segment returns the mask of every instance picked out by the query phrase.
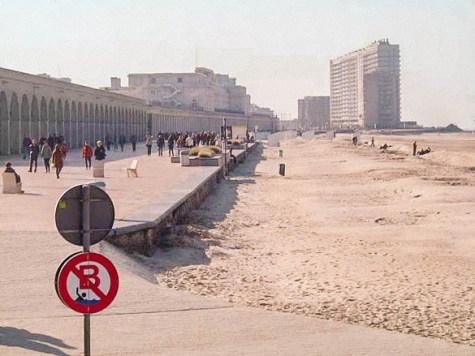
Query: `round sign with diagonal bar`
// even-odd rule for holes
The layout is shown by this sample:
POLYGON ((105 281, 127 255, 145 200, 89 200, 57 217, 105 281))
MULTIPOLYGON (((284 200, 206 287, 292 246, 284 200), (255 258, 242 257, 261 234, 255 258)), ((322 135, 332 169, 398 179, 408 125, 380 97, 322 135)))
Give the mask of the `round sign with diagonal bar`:
MULTIPOLYGON (((83 245, 82 237, 83 233, 82 225, 84 220, 83 211, 84 185, 79 185, 71 188, 64 193, 57 202, 55 214, 55 220, 57 228, 60 234, 69 242, 76 245, 83 245)), ((106 237, 111 230, 114 222, 115 213, 112 201, 108 194, 103 190, 93 185, 88 185, 90 193, 89 197, 90 211, 90 245, 96 244, 106 237)))
POLYGON ((70 308, 77 312, 85 314, 90 314, 98 312, 104 309, 110 305, 116 296, 119 288, 119 280, 117 271, 111 261, 104 256, 100 254, 88 252, 82 252, 71 255, 61 263, 56 274, 55 283, 56 292, 63 303, 70 308))

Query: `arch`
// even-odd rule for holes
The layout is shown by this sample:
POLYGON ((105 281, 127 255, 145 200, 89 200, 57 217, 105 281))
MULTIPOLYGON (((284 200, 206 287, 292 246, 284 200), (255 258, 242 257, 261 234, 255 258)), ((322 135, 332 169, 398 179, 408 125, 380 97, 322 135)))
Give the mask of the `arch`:
POLYGON ((102 137, 105 138, 107 134, 107 130, 109 126, 109 106, 106 105, 104 108, 104 121, 103 119, 104 125, 102 133, 102 137))
POLYGON ((77 107, 77 135, 78 145, 82 144, 84 140, 84 122, 83 111, 83 107, 81 102, 78 102, 77 107))
POLYGON ((16 93, 12 93, 10 104, 10 130, 9 135, 10 139, 9 154, 13 154, 20 153, 21 151, 20 130, 20 118, 18 97, 17 97, 16 93))
POLYGON ((82 142, 89 139, 88 137, 89 123, 89 113, 90 115, 89 107, 88 103, 84 103, 83 114, 83 133, 81 141, 82 142))
POLYGON ((63 136, 64 138, 64 116, 62 103, 61 99, 58 99, 57 101, 56 112, 56 131, 58 136, 63 136))
POLYGON ((124 127, 124 125, 126 114, 126 109, 122 108, 121 113, 121 115, 119 123, 119 132, 122 132, 124 127))
POLYGON ((29 137, 33 138, 30 132, 30 108, 28 98, 26 94, 23 94, 22 96, 20 110, 20 131, 23 136, 22 137, 26 136, 29 137))
POLYGON ((65 140, 68 145, 68 146, 72 147, 74 146, 71 139, 71 117, 69 101, 66 99, 64 103, 64 134, 65 140))
POLYGON ((53 98, 50 98, 48 106, 48 112, 47 129, 49 134, 53 134, 56 135, 56 127, 55 122, 56 124, 55 118, 56 114, 55 103, 53 98))
POLYGON ((113 134, 117 120, 118 120, 118 108, 116 107, 114 107, 113 116, 111 119, 110 124, 110 132, 112 136, 113 134))
POLYGON ((8 150, 9 146, 9 135, 8 124, 9 118, 8 111, 9 113, 8 106, 7 97, 5 92, 1 90, 0 95, 0 155, 5 155, 9 154, 8 150))
POLYGON ((92 136, 94 140, 95 141, 99 139, 100 139, 99 129, 100 113, 99 106, 97 103, 95 106, 94 118, 93 125, 93 136, 92 136))
POLYGON ((40 108, 40 112, 39 121, 40 119, 39 126, 39 135, 47 137, 49 136, 49 133, 47 127, 48 116, 47 105, 45 97, 41 97, 40 108))
POLYGON ((94 142, 94 134, 93 130, 94 116, 94 106, 91 102, 89 105, 89 113, 88 128, 87 135, 85 139, 87 139, 90 141, 94 142))
POLYGON ((70 124, 71 134, 71 145, 73 145, 73 147, 79 147, 77 131, 78 127, 77 122, 78 124, 76 106, 76 102, 73 100, 71 103, 71 120, 70 124))
POLYGON ((97 133, 97 138, 103 140, 104 136, 104 131, 105 117, 104 106, 102 105, 100 105, 100 111, 98 120, 98 127, 99 129, 97 133))
POLYGON ((40 138, 39 127, 39 110, 38 101, 35 95, 34 94, 31 103, 30 124, 30 126, 31 136, 40 138))

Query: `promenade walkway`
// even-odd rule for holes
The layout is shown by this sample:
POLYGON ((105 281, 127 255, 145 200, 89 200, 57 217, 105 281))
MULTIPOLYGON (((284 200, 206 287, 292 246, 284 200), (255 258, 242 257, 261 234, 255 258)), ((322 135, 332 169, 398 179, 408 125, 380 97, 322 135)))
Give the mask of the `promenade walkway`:
MULTIPOLYGON (((140 258, 129 256, 106 242, 93 246, 92 250, 106 255, 117 267, 120 278, 120 288, 116 299, 108 309, 91 317, 92 355, 361 355, 410 354, 455 355, 473 354, 473 348, 430 339, 305 317, 234 306, 216 299, 197 296, 172 290, 157 284, 152 273, 138 262, 140 258)), ((60 180, 52 173, 45 173, 41 164, 37 173, 28 173, 27 161, 12 160, 14 167, 22 177, 25 195, 0 195, 0 355, 32 355, 36 354, 79 355, 83 353, 83 317, 65 307, 55 294, 54 277, 59 263, 71 253, 79 251, 79 247, 67 243, 56 230, 54 222, 54 211, 57 200, 65 190, 74 185, 93 181, 92 172, 85 169, 77 150, 69 153, 60 180)), ((160 200, 161 195, 187 181, 198 179, 210 167, 182 167, 177 164, 171 164, 168 157, 146 156, 144 146, 138 146, 138 152, 108 152, 105 178, 97 179, 106 183, 106 190, 114 202, 117 219, 124 219, 160 200), (139 178, 127 178, 126 170, 134 155, 139 161, 139 178)))

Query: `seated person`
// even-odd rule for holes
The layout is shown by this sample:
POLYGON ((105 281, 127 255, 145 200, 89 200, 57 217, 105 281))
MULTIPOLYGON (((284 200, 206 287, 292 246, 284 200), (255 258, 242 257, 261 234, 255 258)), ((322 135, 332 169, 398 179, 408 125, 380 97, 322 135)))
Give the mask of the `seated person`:
POLYGON ((6 165, 5 171, 3 172, 10 173, 14 173, 15 175, 16 184, 17 183, 21 183, 21 178, 12 167, 12 166, 11 162, 6 162, 5 167, 6 165))
POLYGON ((424 150, 425 149, 423 149, 416 154, 421 155, 427 154, 431 152, 431 148, 429 146, 428 148, 424 150))
MULTIPOLYGON (((15 178, 15 182, 16 186, 12 192, 10 188, 7 188, 9 190, 10 190, 9 193, 25 193, 23 192, 25 191, 21 190, 22 185, 20 175, 18 175, 14 169, 13 170, 11 162, 6 162, 5 166, 6 166, 4 173, 13 173, 15 178)), ((4 193, 8 192, 8 190, 7 192, 4 184, 3 193, 4 193)), ((5 184, 5 179, 4 182, 4 183, 5 184)))

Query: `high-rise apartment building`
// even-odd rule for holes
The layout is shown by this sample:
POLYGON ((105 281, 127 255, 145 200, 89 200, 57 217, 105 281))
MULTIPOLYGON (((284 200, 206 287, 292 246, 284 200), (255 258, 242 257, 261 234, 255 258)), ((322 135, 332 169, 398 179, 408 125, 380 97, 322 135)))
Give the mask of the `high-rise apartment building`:
POLYGON ((307 96, 302 99, 298 99, 298 121, 300 126, 306 128, 311 128, 324 129, 328 128, 330 121, 330 96, 307 96))
POLYGON ((397 128, 400 123, 400 64, 399 45, 393 45, 386 39, 377 41, 366 47, 337 58, 330 61, 330 121, 332 127, 397 128))

